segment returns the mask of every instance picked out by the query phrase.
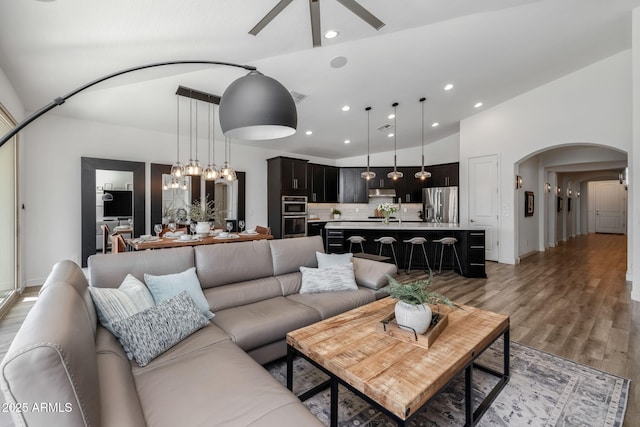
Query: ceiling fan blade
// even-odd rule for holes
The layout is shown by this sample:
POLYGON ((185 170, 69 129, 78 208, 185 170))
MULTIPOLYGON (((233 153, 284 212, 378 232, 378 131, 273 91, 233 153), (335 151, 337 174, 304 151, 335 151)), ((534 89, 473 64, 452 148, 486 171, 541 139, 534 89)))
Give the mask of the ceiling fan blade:
POLYGON ((320 5, 319 0, 309 0, 310 8, 311 25, 313 46, 316 47, 321 46, 320 25, 320 5))
POLYGON ((274 8, 265 15, 249 32, 249 34, 256 35, 274 19, 277 15, 281 13, 283 9, 287 7, 293 0, 280 0, 279 3, 274 6, 274 8))
POLYGON ((354 0, 336 0, 341 4, 348 9, 353 13, 373 27, 378 30, 384 26, 385 24, 354 0))

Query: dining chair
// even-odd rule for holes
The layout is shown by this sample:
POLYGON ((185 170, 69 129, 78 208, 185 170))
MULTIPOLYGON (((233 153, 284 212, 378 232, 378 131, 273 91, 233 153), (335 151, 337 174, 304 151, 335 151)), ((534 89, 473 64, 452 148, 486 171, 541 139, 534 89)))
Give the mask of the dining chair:
POLYGON ((121 253, 126 251, 126 244, 124 238, 119 234, 112 234, 111 237, 111 253, 121 253))
POLYGON ((272 235, 270 227, 258 226, 256 226, 255 229, 257 233, 261 234, 272 235))
POLYGON ((111 246, 111 242, 109 238, 109 236, 111 233, 108 225, 103 223, 100 227, 102 232, 102 254, 106 254, 111 246))

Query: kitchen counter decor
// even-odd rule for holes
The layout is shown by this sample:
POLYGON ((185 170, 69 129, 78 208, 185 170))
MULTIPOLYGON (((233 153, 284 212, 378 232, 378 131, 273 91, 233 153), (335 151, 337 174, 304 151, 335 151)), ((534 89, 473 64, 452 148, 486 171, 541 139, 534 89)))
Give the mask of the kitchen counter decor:
POLYGON ((391 214, 398 212, 398 208, 394 205, 390 203, 380 203, 377 207, 377 211, 383 215, 384 217, 384 224, 389 224, 389 221, 391 214))

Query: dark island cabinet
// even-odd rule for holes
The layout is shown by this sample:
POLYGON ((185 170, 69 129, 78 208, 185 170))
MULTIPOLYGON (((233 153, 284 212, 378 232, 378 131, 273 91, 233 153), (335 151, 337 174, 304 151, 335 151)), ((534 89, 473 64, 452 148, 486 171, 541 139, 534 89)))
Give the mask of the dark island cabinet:
POLYGON ((315 222, 308 222, 307 225, 307 235, 310 236, 319 236, 317 235, 323 236, 323 240, 324 238, 324 229, 327 222, 319 222, 313 221, 315 222))
POLYGON ((315 164, 308 164, 308 177, 310 181, 309 190, 308 201, 314 203, 333 203, 338 202, 339 171, 338 167, 315 164))
POLYGON ((368 203, 367 181, 359 175, 366 170, 366 168, 344 167, 339 169, 339 186, 340 190, 339 195, 339 203, 368 203))

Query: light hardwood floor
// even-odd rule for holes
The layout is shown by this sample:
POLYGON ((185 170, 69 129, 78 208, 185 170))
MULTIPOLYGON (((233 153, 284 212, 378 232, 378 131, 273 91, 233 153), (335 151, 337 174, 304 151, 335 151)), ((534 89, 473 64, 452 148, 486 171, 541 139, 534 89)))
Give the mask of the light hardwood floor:
MULTIPOLYGON (((626 265, 626 237, 619 235, 592 235, 575 237, 553 249, 526 258, 518 266, 487 262, 488 279, 465 279, 452 272, 434 276, 434 290, 443 293, 456 302, 510 315, 511 324, 511 340, 555 354, 632 380, 624 426, 640 425, 640 303, 630 300, 630 288, 625 281, 626 265)), ((18 302, 0 322, 0 357, 3 357, 21 322, 33 303, 32 298, 37 295, 33 290, 19 297, 18 302)), ((427 276, 421 271, 415 271, 408 275, 401 271, 398 278, 401 282, 427 276)))

